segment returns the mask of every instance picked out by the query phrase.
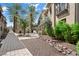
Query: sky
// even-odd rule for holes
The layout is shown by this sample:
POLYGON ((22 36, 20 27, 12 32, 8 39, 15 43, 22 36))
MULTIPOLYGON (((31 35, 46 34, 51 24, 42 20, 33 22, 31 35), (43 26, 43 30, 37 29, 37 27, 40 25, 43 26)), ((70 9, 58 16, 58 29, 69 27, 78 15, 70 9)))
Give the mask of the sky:
MULTIPOLYGON (((10 21, 11 18, 10 13, 8 9, 14 5, 11 3, 0 3, 0 7, 1 6, 3 10, 2 14, 6 17, 7 26, 10 27, 8 26, 13 26, 13 22, 10 21)), ((33 4, 35 7, 37 13, 38 11, 38 14, 35 19, 36 21, 35 20, 36 24, 38 21, 38 17, 39 19, 40 14, 44 9, 46 5, 45 3, 36 3, 38 4, 33 4)), ((30 4, 28 3, 21 3, 18 5, 20 5, 22 9, 26 10, 26 7, 30 4)), ((24 18, 27 14, 28 13, 22 13, 24 14, 20 13, 24 18)))

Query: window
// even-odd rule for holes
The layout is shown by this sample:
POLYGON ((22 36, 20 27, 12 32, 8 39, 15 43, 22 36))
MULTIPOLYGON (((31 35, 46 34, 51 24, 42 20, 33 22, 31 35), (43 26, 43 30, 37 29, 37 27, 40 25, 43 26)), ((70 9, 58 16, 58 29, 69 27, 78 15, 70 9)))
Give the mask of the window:
POLYGON ((56 6, 56 14, 58 14, 66 10, 68 10, 68 3, 57 3, 56 6))
POLYGON ((50 6, 50 14, 52 14, 52 6, 50 6))
POLYGON ((60 13, 59 12, 59 4, 56 4, 56 14, 60 13))
POLYGON ((66 18, 65 18, 60 21, 66 22, 66 18))

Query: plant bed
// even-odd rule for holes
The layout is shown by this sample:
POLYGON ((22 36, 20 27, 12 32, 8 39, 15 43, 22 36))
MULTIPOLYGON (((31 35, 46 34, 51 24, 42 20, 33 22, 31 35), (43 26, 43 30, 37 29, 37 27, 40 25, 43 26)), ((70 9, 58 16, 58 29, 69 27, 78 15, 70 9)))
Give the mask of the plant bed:
POLYGON ((76 56, 76 54, 75 45, 65 42, 64 42, 60 40, 58 40, 53 37, 53 38, 47 35, 43 35, 41 36, 40 36, 42 40, 46 42, 51 46, 55 48, 61 53, 67 56, 67 55, 76 56))

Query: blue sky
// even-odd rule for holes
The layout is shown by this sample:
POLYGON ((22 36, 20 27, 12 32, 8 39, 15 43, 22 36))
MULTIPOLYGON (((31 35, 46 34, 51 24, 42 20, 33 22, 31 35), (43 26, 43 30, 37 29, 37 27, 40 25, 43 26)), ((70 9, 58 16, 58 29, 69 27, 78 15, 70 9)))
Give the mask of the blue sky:
MULTIPOLYGON (((12 3, 0 3, 1 7, 2 5, 3 12, 2 12, 5 17, 6 17, 7 25, 8 26, 13 26, 13 24, 14 23, 10 22, 11 17, 10 19, 11 15, 10 17, 10 12, 8 10, 9 7, 12 7, 12 3)), ((41 3, 37 4, 32 4, 34 5, 36 10, 38 13, 37 17, 36 18, 36 24, 38 21, 38 19, 41 12, 45 7, 47 5, 44 3, 41 3)), ((30 4, 28 3, 21 3, 18 5, 20 5, 22 9, 26 9, 26 7, 30 4)), ((24 15, 22 16, 26 15, 26 13, 21 15, 24 15)))

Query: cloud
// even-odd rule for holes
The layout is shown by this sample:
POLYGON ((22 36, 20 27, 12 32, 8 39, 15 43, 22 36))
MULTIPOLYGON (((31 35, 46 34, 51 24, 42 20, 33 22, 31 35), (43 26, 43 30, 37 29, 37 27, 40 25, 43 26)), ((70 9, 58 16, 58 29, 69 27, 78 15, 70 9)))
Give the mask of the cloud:
POLYGON ((3 11, 7 11, 8 8, 5 6, 3 6, 2 9, 3 11))
POLYGON ((7 24, 7 28, 8 27, 12 26, 13 28, 13 23, 12 22, 8 22, 7 24))
POLYGON ((37 8, 39 4, 37 3, 38 4, 34 4, 32 5, 36 7, 34 8, 37 8))
POLYGON ((37 8, 39 4, 36 4, 35 7, 37 8))
POLYGON ((47 3, 43 8, 43 10, 44 10, 48 9, 46 7, 47 3))

